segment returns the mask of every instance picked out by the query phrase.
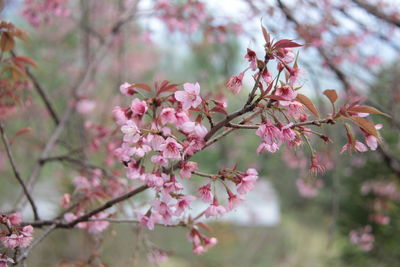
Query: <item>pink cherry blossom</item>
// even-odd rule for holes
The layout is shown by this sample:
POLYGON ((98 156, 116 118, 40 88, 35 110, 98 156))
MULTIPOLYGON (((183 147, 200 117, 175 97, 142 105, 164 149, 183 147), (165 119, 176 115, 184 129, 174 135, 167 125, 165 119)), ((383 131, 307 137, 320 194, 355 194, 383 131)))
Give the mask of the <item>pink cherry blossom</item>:
POLYGON ((210 248, 214 247, 218 242, 218 241, 215 237, 207 238, 209 237, 204 237, 203 239, 205 244, 205 248, 208 250, 210 248))
MULTIPOLYGON (((290 103, 289 101, 287 108, 288 106, 288 116, 293 117, 291 118, 299 119, 300 117, 304 112, 304 107, 300 102, 296 101, 291 101, 290 103)), ((282 104, 283 104, 283 101, 279 102, 282 104)))
POLYGON ((108 214, 104 212, 101 212, 96 215, 92 216, 91 219, 95 219, 97 221, 93 221, 87 222, 87 229, 89 233, 96 234, 103 232, 109 225, 110 223, 107 221, 102 221, 101 219, 107 218, 109 216, 108 214))
POLYGON ((163 188, 165 181, 163 177, 157 174, 152 173, 148 173, 144 175, 146 183, 148 186, 156 189, 159 191, 163 188))
POLYGON ((134 136, 135 135, 139 132, 139 129, 136 124, 133 120, 127 120, 123 126, 121 126, 121 132, 125 134, 125 136, 130 137, 134 136))
POLYGON ((173 215, 173 210, 171 209, 171 205, 163 201, 157 199, 152 201, 152 206, 155 211, 159 214, 160 214, 165 225, 170 224, 171 219, 173 215))
POLYGON ((267 143, 263 142, 258 146, 258 147, 256 151, 257 154, 259 154, 265 151, 266 150, 270 152, 270 153, 274 153, 278 151, 279 150, 279 146, 275 143, 274 143, 271 145, 267 143))
POLYGON ((282 97, 284 100, 291 101, 295 99, 297 95, 297 93, 292 89, 293 88, 287 85, 283 85, 285 86, 278 87, 276 90, 275 95, 282 97))
POLYGON ((308 198, 312 198, 316 196, 317 196, 318 193, 320 188, 323 186, 322 180, 319 179, 307 180, 303 178, 298 178, 296 181, 296 185, 300 195, 303 197, 308 198))
POLYGON ((131 105, 130 107, 134 115, 142 116, 147 112, 148 108, 146 102, 141 100, 137 98, 136 98, 132 100, 131 105))
POLYGON ((16 226, 18 226, 22 221, 22 217, 20 213, 14 213, 10 215, 9 214, 7 223, 9 227, 16 226))
POLYGON ((162 176, 166 178, 166 180, 168 176, 169 177, 169 181, 168 179, 164 184, 164 192, 167 193, 177 193, 182 190, 183 190, 183 188, 182 184, 177 181, 174 175, 169 176, 165 174, 162 174, 162 176))
POLYGON ((79 101, 78 101, 76 105, 76 109, 78 113, 85 114, 89 113, 94 110, 96 106, 96 102, 92 100, 87 99, 83 99, 79 101))
MULTIPOLYGON (((355 143, 354 149, 358 152, 364 152, 368 151, 367 145, 366 147, 363 143, 359 142, 361 141, 356 140, 355 143)), ((350 143, 346 143, 342 148, 340 152, 341 154, 345 152, 346 151, 350 153, 352 152, 353 148, 351 144, 350 143)))
POLYGON ((186 122, 190 121, 188 114, 186 112, 188 111, 180 111, 175 114, 176 118, 176 124, 178 127, 182 125, 186 122))
MULTIPOLYGON (((378 146, 378 139, 374 136, 364 131, 365 135, 365 141, 368 147, 372 150, 376 150, 378 146)), ((381 129, 383 127, 382 124, 378 124, 374 126, 377 130, 381 129)))
POLYGON ((199 95, 200 91, 200 87, 199 83, 194 83, 196 84, 190 83, 186 83, 182 86, 184 86, 184 91, 179 91, 175 92, 174 96, 177 101, 181 102, 183 110, 187 110, 191 108, 191 107, 196 108, 202 101, 201 97, 199 95))
POLYGON ((227 192, 229 197, 228 200, 228 209, 229 211, 235 209, 239 204, 245 200, 244 197, 238 194, 237 195, 233 194, 229 189, 227 192))
POLYGON ((148 253, 147 257, 149 261, 149 262, 157 264, 157 265, 167 261, 168 259, 168 254, 165 252, 158 249, 152 249, 151 252, 148 253))
POLYGON ((8 257, 4 254, 0 255, 0 267, 7 267, 9 266, 8 263, 13 264, 14 262, 14 260, 13 259, 8 257))
POLYGON ((205 213, 204 212, 206 218, 214 216, 223 215, 226 211, 225 207, 224 207, 218 203, 218 201, 215 196, 213 202, 206 210, 205 213))
POLYGON ((369 225, 365 226, 365 227, 354 230, 352 230, 349 234, 350 241, 354 244, 358 245, 361 250, 368 251, 372 250, 374 241, 374 235, 370 232, 372 232, 372 227, 369 225))
POLYGON ((198 169, 198 164, 196 162, 188 161, 187 162, 183 162, 181 165, 181 169, 179 173, 180 173, 181 178, 184 178, 189 179, 191 177, 192 173, 198 169))
POLYGON ((262 73, 262 77, 264 81, 267 85, 272 81, 272 76, 270 72, 269 72, 267 68, 266 67, 262 73))
POLYGON ((255 182, 258 178, 258 173, 255 169, 251 168, 246 171, 241 178, 239 183, 237 186, 237 192, 242 195, 247 193, 251 191, 254 187, 254 184, 255 182))
POLYGON ((252 50, 248 48, 247 47, 247 52, 245 56, 245 57, 250 63, 250 67, 254 72, 257 68, 257 58, 256 53, 252 50))
POLYGON ((122 125, 125 124, 128 119, 125 114, 125 110, 122 108, 118 106, 115 106, 112 111, 114 120, 116 121, 118 125, 122 125))
POLYGON ((242 81, 244 76, 244 72, 241 72, 240 74, 236 76, 232 76, 228 81, 226 85, 227 89, 233 93, 235 94, 239 94, 242 88, 242 81))
POLYGON ((182 149, 183 148, 181 144, 180 144, 174 139, 170 137, 168 137, 163 144, 160 145, 160 151, 162 151, 163 155, 164 158, 169 159, 179 159, 181 158, 181 154, 180 152, 182 149))
POLYGON ((315 155, 311 157, 311 165, 309 171, 310 169, 311 174, 316 175, 319 173, 324 173, 326 171, 326 167, 321 164, 318 159, 315 155))
POLYGON ((296 139, 296 134, 292 129, 293 123, 289 123, 281 128, 282 136, 284 141, 289 145, 292 141, 296 139))
POLYGON ((198 188, 198 193, 201 200, 207 203, 211 203, 213 200, 213 195, 211 191, 211 183, 207 184, 198 188))
POLYGON ((195 197, 190 195, 185 195, 185 196, 179 199, 176 205, 175 214, 176 216, 180 216, 190 205, 195 199, 195 197))
POLYGON ((153 155, 151 158, 151 162, 152 162, 160 166, 167 167, 169 162, 164 156, 160 155, 153 155))
POLYGON ((134 84, 131 84, 126 82, 122 84, 119 88, 121 93, 127 96, 131 96, 135 94, 136 92, 136 90, 134 88, 134 84))
POLYGON ((271 122, 267 121, 267 122, 263 124, 257 129, 256 134, 262 139, 264 144, 257 149, 259 153, 266 149, 271 152, 276 152, 277 148, 278 149, 282 142, 282 133, 280 129, 272 124, 271 122))
POLYGON ((28 247, 31 242, 33 238, 32 236, 33 228, 31 225, 27 225, 22 228, 22 230, 17 233, 12 233, 12 234, 8 236, 4 236, 0 237, 0 241, 2 242, 5 247, 15 249, 13 248, 20 247, 28 247))
POLYGON ((161 222, 162 218, 162 216, 156 212, 152 212, 149 214, 143 215, 139 215, 139 219, 140 225, 146 227, 150 230, 153 230, 156 223, 157 223, 161 222))
POLYGON ((175 109, 167 107, 163 108, 160 114, 160 118, 161 122, 163 125, 168 123, 175 124, 177 120, 176 117, 175 113, 176 113, 175 109))

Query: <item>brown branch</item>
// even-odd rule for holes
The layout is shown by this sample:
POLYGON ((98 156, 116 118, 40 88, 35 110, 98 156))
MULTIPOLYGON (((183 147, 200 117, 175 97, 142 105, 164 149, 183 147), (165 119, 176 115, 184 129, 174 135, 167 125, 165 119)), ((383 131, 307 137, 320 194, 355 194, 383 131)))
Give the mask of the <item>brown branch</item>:
POLYGON ((41 160, 42 165, 43 164, 47 162, 58 161, 66 161, 80 166, 89 169, 98 169, 102 171, 104 175, 108 176, 112 176, 112 175, 108 170, 103 167, 99 166, 87 161, 79 159, 66 155, 63 155, 59 156, 49 157, 41 160))
MULTIPOLYGON (((303 126, 312 125, 317 126, 321 126, 321 124, 333 124, 335 123, 333 119, 329 118, 325 118, 327 119, 316 120, 301 122, 295 123, 294 122, 290 128, 298 127, 303 126)), ((258 129, 260 126, 260 124, 251 125, 245 124, 238 124, 228 123, 226 126, 226 127, 238 129, 258 129)))
POLYGON ((59 220, 46 220, 31 222, 26 222, 22 224, 27 225, 31 225, 34 227, 41 227, 54 224, 56 228, 71 228, 81 222, 85 222, 89 220, 93 216, 107 209, 112 207, 117 204, 134 196, 150 188, 146 185, 143 185, 116 198, 112 199, 108 201, 104 204, 97 208, 81 216, 70 222, 65 223, 59 220))
POLYGON ((213 174, 208 174, 197 171, 194 171, 193 174, 201 177, 204 177, 212 179, 216 179, 219 175, 213 174))
POLYGON ((398 27, 400 27, 400 19, 395 16, 392 16, 385 13, 380 10, 379 9, 378 7, 368 3, 364 0, 352 0, 353 2, 366 11, 370 14, 374 15, 376 17, 385 21, 398 27))
MULTIPOLYGON (((352 16, 343 8, 339 8, 338 10, 346 17, 358 25, 363 31, 367 32, 371 32, 371 30, 364 24, 352 16)), ((398 53, 400 52, 400 47, 396 44, 391 41, 389 37, 385 35, 380 32, 374 31, 373 33, 380 39, 384 41, 398 53)))
MULTIPOLYGON (((219 140, 221 139, 236 129, 234 128, 229 128, 217 136, 205 143, 204 148, 205 148, 215 143, 219 140)), ((262 109, 259 109, 258 111, 243 119, 239 124, 244 124, 250 121, 255 117, 262 112, 262 109)))
POLYGON ((18 182, 21 186, 23 190, 24 195, 26 196, 31 206, 35 220, 39 219, 38 211, 35 203, 31 195, 22 178, 16 166, 16 164, 10 148, 10 145, 7 137, 5 131, 3 123, 0 120, 0 128, 1 136, 10 164, 14 173, 14 175, 18 182))
POLYGON ((400 177, 400 161, 384 148, 380 146, 378 149, 378 151, 382 156, 387 166, 399 177, 400 177))
POLYGON ((254 85, 246 103, 243 108, 226 116, 226 118, 219 122, 215 125, 210 130, 204 138, 204 141, 208 141, 217 131, 226 126, 229 122, 238 117, 246 113, 253 111, 261 99, 256 100, 255 102, 251 104, 252 99, 253 100, 255 92, 259 85, 260 79, 262 75, 263 70, 259 70, 259 72, 254 85))
POLYGON ((123 201, 127 199, 148 189, 148 185, 143 185, 119 197, 113 199, 107 202, 103 205, 85 214, 70 222, 66 224, 66 228, 74 227, 77 224, 81 222, 86 221, 89 219, 94 215, 98 214, 98 213, 111 207, 118 203, 123 201))
MULTIPOLYGON (((29 68, 30 67, 26 67, 26 73, 29 78, 31 81, 35 89, 41 98, 53 121, 55 125, 59 125, 59 118, 56 112, 54 107, 52 105, 48 95, 46 93, 44 89, 40 84, 36 77, 32 74, 29 68)), ((14 52, 16 51, 11 51, 12 56, 15 57, 18 55, 14 52)))
MULTIPOLYGON (((333 64, 323 49, 319 47, 317 49, 320 54, 324 59, 328 65, 328 66, 336 75, 339 80, 343 85, 345 90, 347 91, 351 89, 351 85, 348 81, 346 76, 338 67, 333 64)), ((398 175, 400 174, 400 165, 398 161, 391 155, 385 150, 379 147, 378 151, 381 155, 384 161, 391 170, 398 175)), ((299 23, 292 15, 286 6, 282 2, 281 0, 277 0, 277 2, 282 11, 285 15, 287 19, 295 24, 299 27, 302 27, 299 23)), ((395 123, 395 125, 399 125, 395 119, 394 120, 395 116, 387 112, 384 113, 391 115, 392 119, 395 123)), ((370 6, 365 6, 369 8, 375 9, 374 7, 370 6)), ((359 0, 354 0, 352 1, 361 3, 359 0)), ((367 5, 366 3, 362 3, 363 4, 367 5)), ((377 9, 375 10, 380 12, 377 9)), ((369 102, 371 101, 366 101, 369 102)))
MULTIPOLYGON (((333 64, 328 55, 321 47, 317 47, 316 49, 317 49, 319 53, 325 61, 328 66, 336 76, 342 83, 344 87, 345 90, 347 91, 351 89, 351 85, 346 76, 335 64, 333 64)), ((277 0, 278 5, 284 14, 286 18, 297 26, 297 27, 302 28, 301 24, 299 23, 291 13, 287 7, 283 4, 281 0, 277 0)))

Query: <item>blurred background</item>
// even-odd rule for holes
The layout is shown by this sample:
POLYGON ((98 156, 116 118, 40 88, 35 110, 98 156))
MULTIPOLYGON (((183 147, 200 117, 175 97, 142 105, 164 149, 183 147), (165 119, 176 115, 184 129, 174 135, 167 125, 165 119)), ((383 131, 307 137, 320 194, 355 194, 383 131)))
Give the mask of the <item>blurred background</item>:
MULTIPOLYGON (((125 82, 151 82, 166 79, 175 83, 200 82, 203 95, 228 95, 229 111, 240 108, 247 95, 252 80, 245 81, 245 89, 238 95, 226 94, 225 84, 228 78, 241 72, 247 65, 244 55, 247 47, 262 51, 261 19, 275 37, 293 39, 308 46, 300 49, 299 65, 303 70, 303 90, 314 99, 323 115, 330 111, 330 103, 321 95, 324 89, 336 89, 343 95, 347 93, 368 97, 372 105, 392 115, 392 119, 373 117, 374 122, 383 124, 382 135, 386 143, 376 151, 350 155, 338 153, 347 140, 343 130, 340 126, 323 129, 335 142, 327 145, 319 143, 318 149, 327 173, 310 181, 306 177, 306 154, 283 149, 275 154, 255 154, 260 139, 251 131, 234 134, 194 157, 203 171, 211 174, 220 167, 238 165, 239 169, 256 167, 261 177, 257 189, 249 195, 246 204, 217 222, 209 222, 218 241, 218 245, 202 256, 193 256, 191 244, 186 242, 186 230, 158 226, 153 232, 130 224, 112 224, 102 235, 92 235, 80 230, 56 230, 36 248, 27 262, 29 266, 151 266, 156 264, 147 261, 146 243, 169 251, 171 259, 160 266, 398 266, 400 259, 399 181, 400 167, 399 103, 400 99, 399 26, 375 15, 373 11, 383 12, 396 22, 399 16, 399 1, 282 1, 304 27, 300 29, 282 10, 281 1, 165 1, 177 6, 196 5, 194 11, 180 14, 181 24, 168 21, 168 12, 157 5, 160 1, 138 1, 134 19, 121 30, 80 96, 82 109, 73 115, 60 139, 60 143, 53 156, 68 153, 123 174, 123 168, 107 156, 112 148, 104 133, 116 127, 111 118, 112 107, 129 101, 119 94, 119 85, 125 82), (350 231, 372 226, 373 248, 368 250, 350 240, 350 231), (199 2, 204 6, 206 15, 200 16, 199 2), (356 2, 366 3, 375 9, 369 10, 356 2), (337 71, 346 75, 341 79, 337 71)), ((33 1, 2 1, 2 19, 13 23, 30 34, 29 42, 17 42, 16 53, 33 59, 38 67, 31 70, 46 92, 58 114, 65 110, 75 81, 94 56, 114 22, 134 1, 77 0, 57 1, 59 11, 35 11, 33 1)), ((1 102, 0 118, 5 122, 12 147, 23 177, 29 176, 43 147, 53 130, 51 119, 33 85, 26 84, 17 92, 20 100, 14 107, 1 102)), ((43 166, 34 193, 43 218, 51 218, 61 212, 60 199, 63 193, 72 191, 72 179, 83 171, 81 167, 69 162, 55 160, 43 166)), ((0 152, 0 207, 2 211, 12 209, 20 191, 14 180, 2 146, 0 152)), ((128 204, 137 207, 147 196, 140 196, 128 204)), ((27 207, 23 217, 33 216, 27 207)))

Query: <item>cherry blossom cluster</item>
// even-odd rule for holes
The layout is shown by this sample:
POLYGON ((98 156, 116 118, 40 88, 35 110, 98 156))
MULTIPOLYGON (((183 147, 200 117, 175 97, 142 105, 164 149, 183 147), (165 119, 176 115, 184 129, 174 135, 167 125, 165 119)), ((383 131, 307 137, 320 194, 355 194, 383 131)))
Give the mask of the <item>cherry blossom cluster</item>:
MULTIPOLYGON (((120 93, 132 99, 127 107, 114 107, 113 114, 123 136, 121 145, 113 152, 125 166, 127 179, 139 181, 154 191, 155 198, 144 212, 138 212, 138 218, 141 224, 152 230, 156 224, 173 225, 186 225, 190 230, 189 241, 193 243, 193 253, 200 254, 215 244, 216 240, 205 236, 200 232, 197 222, 202 216, 206 218, 220 216, 236 207, 253 188, 258 176, 257 170, 251 168, 243 173, 235 168, 221 168, 217 174, 206 174, 199 171, 198 163, 188 160, 195 154, 222 138, 223 135, 210 140, 218 131, 224 129, 229 133, 229 129, 256 129, 255 134, 260 137, 261 143, 256 152, 259 154, 265 151, 276 153, 284 143, 288 149, 292 150, 306 144, 310 152, 308 179, 304 176, 297 184, 302 194, 309 197, 315 196, 322 184, 321 180, 311 178, 334 166, 312 147, 311 139, 315 137, 322 139, 326 143, 332 142, 327 136, 308 127, 313 126, 319 127, 323 124, 335 124, 338 119, 347 118, 364 132, 372 149, 378 142, 380 137, 373 123, 363 118, 368 114, 380 113, 369 106, 361 106, 358 101, 347 102, 337 110, 336 104, 337 94, 333 89, 324 92, 332 105, 332 112, 323 119, 310 99, 299 92, 300 75, 303 71, 299 68, 293 48, 302 46, 293 41, 285 39, 277 41, 272 40, 266 30, 262 27, 265 40, 263 56, 259 58, 254 50, 248 49, 245 57, 250 65, 238 75, 230 77, 226 85, 227 89, 236 95, 242 91, 244 74, 252 72, 254 85, 243 108, 236 112, 228 114, 225 102, 200 96, 200 83, 185 83, 181 86, 166 81, 155 83, 153 88, 147 84, 125 83, 120 86, 120 93), (196 195, 189 187, 184 186, 184 180, 192 180, 193 174, 210 181, 198 187, 196 195), (196 198, 209 206, 195 218, 190 213, 191 204, 196 198), (234 119, 246 113, 252 114, 249 120, 244 120, 238 124, 233 123, 234 119), (226 193, 224 197, 217 195, 216 184, 220 184, 226 193), (278 74, 274 78, 269 63, 274 62, 278 74), (214 122, 217 114, 223 114, 226 118, 217 123, 214 122), (150 94, 146 98, 143 93, 150 94), (312 116, 317 118, 311 121, 312 116), (210 125, 208 129, 206 123, 210 125)), ((346 149, 357 151, 356 141, 349 125, 345 124, 349 140, 346 149)))
POLYGON ((53 17, 65 17, 69 16, 70 12, 67 6, 69 0, 24 0, 24 8, 22 14, 25 18, 32 26, 37 27, 44 24, 49 24, 53 17))
POLYGON ((372 227, 369 225, 366 226, 355 230, 352 230, 349 234, 350 241, 354 244, 358 246, 361 250, 368 251, 372 250, 374 242, 374 236, 372 232, 372 227))
POLYGON ((369 215, 369 220, 377 224, 386 225, 390 223, 390 218, 388 214, 393 204, 398 202, 400 199, 400 191, 397 184, 393 181, 370 180, 363 183, 361 187, 361 193, 364 195, 369 195, 373 197, 371 203, 370 207, 373 213, 369 215))
POLYGON ((15 261, 12 259, 7 257, 7 250, 12 250, 29 246, 32 240, 33 227, 31 225, 21 226, 22 219, 20 213, 16 213, 9 215, 0 215, 0 239, 1 243, 6 250, 0 255, 0 266, 8 266, 7 263, 12 263, 15 261))
MULTIPOLYGON (((372 197, 371 201, 368 201, 371 212, 368 218, 373 223, 379 225, 388 225, 390 221, 389 213, 392 207, 397 204, 400 199, 400 191, 397 183, 393 181, 373 180, 365 181, 361 186, 361 192, 363 195, 372 197)), ((353 230, 349 233, 350 241, 358 246, 361 250, 368 251, 372 250, 374 241, 373 228, 370 224, 366 226, 355 230, 353 230)))
MULTIPOLYGON (((104 179, 102 171, 98 169, 96 169, 83 176, 83 175, 75 177, 72 182, 74 187, 72 194, 65 193, 61 199, 61 206, 65 209, 72 210, 64 215, 65 222, 71 222, 83 215, 93 206, 93 203, 97 203, 101 201, 122 195, 126 190, 127 184, 126 180, 113 175, 104 179), (70 202, 73 200, 76 204, 70 202)), ((76 227, 80 229, 87 229, 89 233, 95 234, 104 231, 109 226, 109 222, 100 220, 113 216, 113 214, 107 211, 103 211, 96 214, 90 218, 92 221, 78 223, 76 227)))
MULTIPOLYGON (((199 167, 197 163, 189 160, 191 156, 203 149, 206 144, 205 138, 209 131, 206 126, 202 124, 200 106, 205 104, 200 94, 200 85, 196 83, 183 83, 183 90, 178 90, 177 85, 165 83, 156 86, 157 90, 156 97, 148 98, 144 100, 134 97, 128 107, 115 107, 114 112, 114 117, 123 135, 122 145, 114 151, 117 156, 125 165, 127 178, 143 182, 150 188, 154 189, 156 196, 147 212, 139 214, 140 223, 150 229, 153 229, 155 224, 160 223, 168 225, 177 224, 182 221, 186 224, 192 224, 191 219, 182 219, 186 214, 187 218, 191 203, 197 198, 192 194, 186 194, 182 182, 184 180, 190 180, 194 173, 200 176, 205 176, 210 182, 198 188, 196 196, 208 206, 203 213, 206 218, 221 215, 230 210, 234 209, 240 201, 244 199, 243 195, 252 190, 258 177, 257 171, 253 169, 242 172, 232 169, 223 169, 215 176, 196 173, 199 167), (226 187, 226 197, 227 207, 220 204, 217 196, 213 191, 213 183, 218 180, 226 187), (144 160, 149 160, 152 164, 144 160)), ((209 238, 201 234, 195 225, 191 225, 190 241, 194 244, 194 252, 198 255, 216 243, 215 239, 209 238)), ((137 91, 143 85, 125 83, 120 86, 120 92, 127 96, 137 96, 137 91)), ((214 101, 215 109, 225 108, 225 104, 214 101)))
POLYGON ((172 3, 168 0, 158 0, 155 5, 154 9, 160 12, 159 18, 164 22, 170 31, 179 31, 185 33, 193 33, 197 31, 199 27, 206 19, 206 15, 205 4, 200 1, 194 0, 185 1, 183 5, 176 5, 172 3))

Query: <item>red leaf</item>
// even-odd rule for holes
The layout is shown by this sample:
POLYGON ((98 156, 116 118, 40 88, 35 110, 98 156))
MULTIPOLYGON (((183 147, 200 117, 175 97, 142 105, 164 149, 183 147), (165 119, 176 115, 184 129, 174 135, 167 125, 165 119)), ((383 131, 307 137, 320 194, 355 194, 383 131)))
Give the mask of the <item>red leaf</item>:
POLYGON ((390 118, 391 116, 383 112, 382 112, 375 108, 370 106, 355 106, 350 108, 349 107, 348 111, 353 112, 360 113, 377 114, 386 116, 390 118))
POLYGON ((15 42, 12 36, 8 32, 4 32, 1 34, 0 47, 3 52, 5 52, 9 51, 13 49, 15 45, 15 42))
POLYGON ((138 83, 140 84, 135 84, 133 85, 137 88, 140 88, 145 90, 148 91, 152 91, 151 87, 149 85, 145 84, 144 84, 138 83))
POLYGON ((270 43, 270 36, 267 31, 265 27, 262 25, 261 26, 263 35, 266 42, 266 43, 270 43))
POLYGON ((337 101, 338 97, 338 96, 335 90, 325 90, 323 93, 330 101, 333 104, 337 101))
POLYGON ((216 112, 224 114, 227 114, 226 110, 222 107, 220 106, 216 106, 214 107, 209 111, 214 112, 216 112))
POLYGON ((24 134, 33 132, 32 131, 32 129, 28 127, 29 128, 23 128, 19 130, 15 133, 15 136, 18 136, 24 134))
POLYGON ((320 117, 317 109, 310 99, 306 96, 302 94, 298 94, 296 98, 296 100, 297 100, 305 106, 318 118, 320 117))
POLYGON ((284 48, 300 47, 303 46, 291 40, 287 39, 283 39, 279 41, 274 44, 273 48, 275 49, 284 48))
POLYGON ((346 134, 348 139, 348 143, 351 144, 352 147, 351 151, 353 151, 355 147, 356 142, 356 138, 355 140, 354 134, 351 127, 348 123, 344 123, 343 125, 344 125, 346 132, 346 134))
POLYGON ((372 135, 378 139, 379 142, 381 139, 379 132, 376 129, 374 124, 368 120, 360 117, 350 117, 349 119, 354 123, 364 130, 368 133, 372 135))
POLYGON ((196 225, 202 228, 211 233, 213 232, 213 229, 204 223, 203 222, 199 222, 197 223, 196 224, 196 225))

